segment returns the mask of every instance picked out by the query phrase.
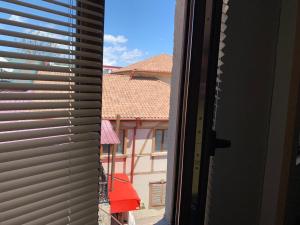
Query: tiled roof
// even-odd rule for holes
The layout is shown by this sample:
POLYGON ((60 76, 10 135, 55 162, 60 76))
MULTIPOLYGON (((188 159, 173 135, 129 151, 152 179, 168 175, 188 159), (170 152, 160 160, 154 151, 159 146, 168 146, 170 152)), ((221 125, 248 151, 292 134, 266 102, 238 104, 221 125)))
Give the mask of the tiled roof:
POLYGON ((170 86, 159 80, 154 78, 136 77, 131 78, 129 75, 103 75, 102 114, 103 119, 115 119, 117 114, 121 115, 121 119, 134 119, 139 118, 143 120, 168 120, 169 114, 170 86))
POLYGON ((129 74, 133 72, 131 71, 142 72, 148 72, 167 73, 171 74, 173 62, 172 61, 172 55, 164 54, 160 54, 162 55, 155 56, 151 58, 129 65, 129 66, 114 70, 113 73, 118 74, 129 74))

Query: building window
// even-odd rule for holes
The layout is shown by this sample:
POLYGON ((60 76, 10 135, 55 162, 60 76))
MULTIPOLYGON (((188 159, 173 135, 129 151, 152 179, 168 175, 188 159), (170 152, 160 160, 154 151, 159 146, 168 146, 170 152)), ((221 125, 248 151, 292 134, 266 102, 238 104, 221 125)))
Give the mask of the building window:
POLYGON ((102 153, 105 154, 111 154, 111 145, 107 144, 103 144, 102 147, 102 153))
POLYGON ((167 143, 167 138, 168 130, 166 129, 156 129, 155 132, 155 140, 154 151, 156 152, 160 152, 167 151, 168 148, 167 143))
MULTIPOLYGON (((118 144, 116 150, 116 154, 124 154, 125 142, 125 129, 124 131, 123 129, 119 131, 119 134, 120 144, 118 144)), ((112 154, 113 152, 112 153, 114 146, 115 145, 103 144, 102 147, 102 152, 101 152, 103 155, 112 154)))
POLYGON ((158 207, 163 206, 165 205, 166 189, 166 182, 164 181, 160 181, 162 182, 154 182, 149 184, 150 186, 149 191, 150 197, 149 201, 150 207, 158 207))
POLYGON ((119 132, 119 134, 120 144, 118 144, 116 153, 119 154, 124 154, 125 140, 125 130, 123 129, 122 128, 119 132))

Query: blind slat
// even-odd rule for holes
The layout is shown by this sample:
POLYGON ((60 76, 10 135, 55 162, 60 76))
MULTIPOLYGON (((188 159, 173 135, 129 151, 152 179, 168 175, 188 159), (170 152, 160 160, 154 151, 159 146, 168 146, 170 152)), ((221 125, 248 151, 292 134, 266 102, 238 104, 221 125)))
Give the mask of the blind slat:
POLYGON ((22 17, 36 20, 54 24, 62 26, 74 28, 83 30, 84 31, 88 31, 96 33, 101 34, 100 30, 94 29, 86 26, 78 25, 61 21, 50 18, 40 16, 36 15, 13 10, 6 8, 0 7, 0 12, 7 13, 5 14, 17 15, 22 17))
MULTIPOLYGON (((1 82, 0 80, 0 89, 9 90, 39 90, 58 91, 78 91, 92 93, 98 93, 102 90, 99 86, 95 85, 78 85, 74 84, 70 85, 64 84, 66 85, 58 84, 44 84, 32 83, 34 84, 26 83, 21 83, 1 82)), ((36 92, 37 97, 40 94, 36 92)))
MULTIPOLYGON (((91 196, 93 194, 88 193, 87 195, 87 192, 92 190, 95 189, 95 185, 94 185, 80 189, 70 190, 66 193, 60 195, 57 193, 55 193, 57 198, 59 196, 61 199, 64 204, 62 205, 60 204, 48 205, 48 207, 38 209, 35 205, 30 207, 32 207, 33 211, 32 209, 31 212, 27 214, 19 214, 19 216, 8 219, 6 222, 7 225, 21 224, 25 224, 29 222, 32 224, 34 223, 30 221, 39 219, 41 222, 41 218, 45 218, 49 215, 56 213, 56 212, 61 213, 62 211, 66 214, 66 217, 68 215, 68 211, 67 209, 65 213, 64 209, 72 208, 70 204, 71 202, 76 204, 76 200, 80 198, 81 201, 88 200, 91 196), (69 199, 73 197, 75 199, 69 200, 69 199)), ((31 196, 31 200, 37 201, 36 204, 38 204, 39 199, 35 196, 31 196)), ((48 193, 42 193, 44 197, 51 195, 47 192, 48 193)), ((43 220, 46 224, 49 220, 43 220)), ((45 200, 48 201, 52 199, 50 198, 45 200)), ((24 205, 23 209, 26 209, 24 205)), ((43 224, 45 223, 41 223, 39 224, 43 224)))
POLYGON ((99 26, 102 27, 103 25, 103 23, 92 19, 88 19, 88 18, 70 14, 65 12, 60 11, 44 7, 26 2, 25 2, 18 0, 1 0, 1 1, 10 3, 34 9, 49 13, 56 15, 59 15, 65 17, 74 19, 85 22, 90 23, 97 26, 98 28, 99 26))
POLYGON ((99 140, 99 136, 97 133, 93 132, 89 132, 87 133, 79 134, 63 135, 51 137, 47 137, 35 139, 27 140, 21 140, 13 142, 8 142, 2 143, 0 144, 1 152, 5 152, 35 148, 46 146, 49 146, 59 144, 74 142, 77 142, 91 140, 99 140))
MULTIPOLYGON (((91 194, 85 194, 87 195, 79 196, 71 200, 69 206, 69 210, 67 215, 65 215, 65 211, 63 214, 62 211, 63 210, 61 210, 57 212, 40 218, 34 221, 30 221, 29 223, 24 223, 24 225, 33 225, 48 224, 53 221, 57 220, 62 217, 67 219, 69 222, 68 215, 70 215, 69 211, 72 211, 73 208, 71 204, 75 205, 76 204, 80 204, 80 202, 85 202, 88 198, 92 198, 95 197, 91 194), (61 216, 64 215, 66 216, 61 216)), ((93 220, 97 222, 97 218, 94 218, 94 215, 89 215, 93 220)), ((95 207, 94 211, 97 212, 95 211, 99 208, 95 207)), ((63 224, 65 224, 64 222, 63 224)))
POLYGON ((104 16, 100 13, 87 9, 79 7, 78 7, 71 5, 55 0, 44 0, 42 1, 54 4, 65 7, 67 8, 76 10, 76 11, 85 13, 96 16, 97 17, 102 17, 104 16))
MULTIPOLYGON (((28 23, 11 20, 5 19, 0 18, 0 23, 13 26, 31 29, 32 30, 42 31, 65 36, 65 39, 68 39, 68 37, 73 37, 80 38, 86 40, 94 41, 100 43, 102 43, 102 39, 96 37, 83 34, 76 33, 63 31, 58 29, 52 28, 36 25, 30 24, 28 23)), ((95 49, 99 48, 99 46, 95 46, 95 49)))
POLYGON ((91 125, 72 126, 55 128, 27 130, 10 132, 6 132, 0 133, 0 142, 10 141, 14 141, 28 139, 32 139, 46 137, 52 136, 65 135, 75 133, 80 133, 97 132, 100 130, 100 126, 96 124, 91 125))
POLYGON ((13 189, 18 189, 27 186, 29 186, 49 181, 64 177, 70 178, 70 179, 78 173, 87 172, 93 169, 97 169, 97 164, 93 161, 92 156, 88 156, 79 158, 72 159, 72 165, 68 167, 65 162, 69 162, 68 160, 51 163, 45 165, 40 165, 32 167, 10 171, 4 173, 0 175, 0 179, 2 183, 0 188, 1 192, 6 192, 13 189), (10 177, 4 176, 6 175, 13 175, 10 177))
MULTIPOLYGON (((56 179, 28 186, 23 187, 13 190, 8 191, 0 195, 0 198, 1 202, 5 202, 10 200, 19 198, 35 193, 48 190, 66 185, 66 177, 62 177, 56 179)), ((84 186, 93 181, 93 179, 86 177, 83 176, 87 176, 90 171, 86 171, 86 172, 78 174, 76 174, 76 178, 79 180, 73 180, 67 183, 71 185, 72 185, 73 189, 80 188, 84 186)), ((92 169, 95 170, 95 168, 92 169)))
MULTIPOLYGON (((66 217, 60 219, 53 221, 52 220, 49 224, 48 222, 47 225, 61 225, 68 224, 70 222, 68 218, 66 217)), ((78 204, 73 206, 73 210, 75 211, 79 211, 80 209, 84 209, 88 207, 89 206, 90 206, 90 201, 86 201, 88 202, 82 202, 82 204, 78 204), (89 205, 87 205, 88 203, 89 205)), ((98 221, 97 218, 92 217, 93 223, 93 224, 98 225, 98 221)), ((90 224, 84 223, 85 225, 89 225, 90 224)), ((93 202, 94 204, 96 203, 94 202, 93 202)))
POLYGON ((0 167, 2 172, 9 171, 11 170, 31 167, 49 163, 63 161, 67 159, 71 159, 75 158, 82 157, 89 155, 95 155, 95 147, 89 147, 87 148, 79 149, 75 151, 63 151, 58 153, 45 156, 39 156, 23 159, 12 161, 1 163, 0 167))
POLYGON ((59 57, 46 56, 29 54, 20 53, 5 51, 0 51, 0 57, 10 58, 23 59, 39 61, 44 62, 53 62, 65 64, 71 64, 71 66, 74 64, 79 65, 83 65, 99 68, 101 67, 101 64, 96 62, 92 62, 87 60, 81 60, 71 59, 59 57))
POLYGON ((29 44, 12 41, 2 40, 0 40, 0 45, 3 46, 17 48, 24 49, 28 49, 33 50, 59 54, 75 56, 83 56, 92 58, 98 61, 100 56, 97 54, 87 52, 71 50, 55 47, 50 47, 46 46, 29 44))
POLYGON ((101 4, 104 4, 99 1, 98 4, 96 2, 92 2, 87 0, 79 0, 77 1, 79 4, 83 4, 91 6, 96 8, 96 11, 98 11, 102 9, 103 11, 103 5, 101 4))
POLYGON ((74 82, 86 84, 97 84, 97 85, 101 84, 101 80, 98 78, 89 77, 81 76, 76 76, 73 74, 64 73, 60 74, 51 74, 51 71, 47 74, 43 73, 37 74, 22 73, 8 72, 0 72, 0 79, 13 80, 20 80, 41 81, 45 81, 70 82, 74 82))
MULTIPOLYGON (((65 197, 65 193, 71 190, 81 189, 91 185, 94 187, 96 186, 91 178, 84 180, 83 176, 79 177, 80 181, 85 181, 80 183, 68 182, 68 178, 61 179, 61 183, 53 183, 53 188, 44 186, 43 189, 31 189, 37 192, 24 192, 27 194, 20 197, 16 197, 10 202, 3 202, 3 211, 6 210, 5 219, 10 219, 28 213, 32 211, 33 207, 38 207, 34 209, 36 210, 40 208, 45 208, 50 205, 66 201, 65 197), (40 202, 35 202, 27 204, 26 203, 30 202, 23 197, 33 196, 37 193, 44 193, 46 192, 51 193, 55 192, 55 195, 47 198, 39 201, 40 202), (17 207, 17 202, 22 203, 27 205, 24 207, 17 207)), ((91 173, 96 175, 96 169, 91 173)), ((89 175, 86 172, 85 175, 89 175)), ((18 191, 16 196, 19 194, 18 191)), ((47 182, 50 184, 51 186, 51 183, 47 182)))
MULTIPOLYGON (((74 41, 64 40, 50 37, 38 35, 35 35, 27 33, 14 31, 2 29, 0 29, 0 34, 3 35, 14 37, 29 39, 39 41, 52 43, 57 44, 61 44, 66 46, 87 48, 88 49, 95 50, 95 46, 93 45, 88 44, 74 41)), ((101 42, 101 40, 96 39, 97 41, 101 42)))
POLYGON ((7 111, 8 110, 23 110, 42 109, 47 109, 72 108, 76 109, 80 108, 85 109, 90 109, 99 108, 101 104, 97 101, 79 101, 77 102, 11 102, 1 103, 0 101, 0 111, 3 110, 7 111))
MULTIPOLYGON (((102 72, 98 70, 92 69, 71 68, 71 72, 70 69, 66 67, 52 66, 47 66, 28 64, 23 63, 1 62, 0 60, 0 68, 9 68, 27 70, 47 71, 53 72, 72 73, 82 73, 87 76, 95 76, 100 77, 102 74, 102 72)), ((1 40, 0 43, 1 45, 1 40)))
POLYGON ((85 224, 91 221, 97 221, 98 216, 95 212, 95 208, 98 206, 94 203, 90 208, 81 209, 80 211, 73 213, 72 214, 70 217, 71 218, 71 222, 70 225, 78 225, 85 224), (91 215, 92 213, 94 216, 93 218, 91 215))
POLYGON ((4 123, 0 123, 0 132, 15 131, 31 129, 46 128, 56 127, 65 126, 74 126, 83 125, 100 124, 101 122, 99 117, 91 117, 83 118, 85 117, 82 117, 78 118, 70 118, 62 119, 64 118, 54 119, 45 120, 29 121, 19 121, 15 123, 8 122, 4 123))
POLYGON ((82 109, 78 110, 65 110, 49 111, 33 112, 35 111, 29 112, 17 112, 13 113, 9 112, 0 113, 0 121, 24 120, 45 119, 53 118, 66 117, 84 117, 99 116, 100 114, 100 110, 98 109, 82 109))
POLYGON ((0 96, 0 100, 67 100, 71 98, 71 99, 78 100, 98 100, 101 98, 100 94, 94 93, 79 93, 81 94, 73 93, 48 93, 39 93, 38 95, 35 93, 28 93, 24 92, 21 96, 20 93, 1 93, 0 96))
POLYGON ((16 152, 10 152, 0 153, 0 163, 18 160, 25 159, 42 156, 45 156, 61 152, 75 151, 81 148, 85 148, 85 149, 91 146, 94 146, 98 144, 98 141, 92 141, 94 140, 90 141, 85 141, 81 142, 67 143, 58 145, 35 148, 27 149, 16 152))

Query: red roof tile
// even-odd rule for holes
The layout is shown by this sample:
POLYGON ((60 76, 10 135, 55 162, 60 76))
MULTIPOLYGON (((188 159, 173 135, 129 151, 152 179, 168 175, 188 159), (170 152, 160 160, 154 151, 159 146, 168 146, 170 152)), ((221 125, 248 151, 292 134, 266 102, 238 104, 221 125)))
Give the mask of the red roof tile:
POLYGON ((173 63, 172 60, 172 55, 165 54, 161 54, 139 62, 130 65, 119 69, 114 70, 112 73, 119 74, 131 74, 134 70, 137 74, 139 72, 148 73, 146 72, 153 73, 163 73, 171 75, 173 63))
POLYGON ((170 85, 167 84, 155 78, 137 77, 131 77, 128 75, 105 75, 103 78, 102 105, 102 115, 103 119, 115 119, 117 114, 121 115, 121 119, 136 119, 138 118, 144 120, 168 120, 169 114, 170 85))

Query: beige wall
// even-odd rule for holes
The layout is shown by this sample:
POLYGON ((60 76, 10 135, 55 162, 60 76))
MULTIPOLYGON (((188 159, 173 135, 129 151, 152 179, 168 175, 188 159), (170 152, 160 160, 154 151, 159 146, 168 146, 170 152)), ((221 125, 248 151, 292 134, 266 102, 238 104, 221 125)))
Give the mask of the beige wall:
MULTIPOLYGON (((134 180, 133 185, 141 199, 144 206, 148 209, 149 203, 149 183, 153 182, 157 182, 162 180, 166 181, 167 159, 167 154, 163 153, 158 155, 153 153, 153 137, 155 128, 168 128, 168 121, 148 122, 142 121, 141 126, 137 128, 136 133, 135 153, 134 164, 134 180)), ((126 173, 130 179, 132 158, 133 140, 134 127, 137 125, 135 121, 130 122, 121 121, 121 129, 126 129, 125 146, 125 155, 117 155, 115 171, 117 173, 126 173)), ((105 170, 107 170, 107 164, 105 161, 103 164, 105 170)), ((114 125, 114 122, 111 123, 114 125)))
POLYGON ((171 76, 157 76, 158 79, 168 84, 171 84, 171 76))
POLYGON ((154 77, 160 80, 165 83, 170 85, 171 83, 171 76, 172 78, 171 74, 166 75, 152 74, 147 75, 143 74, 137 74, 135 75, 139 76, 154 77))

